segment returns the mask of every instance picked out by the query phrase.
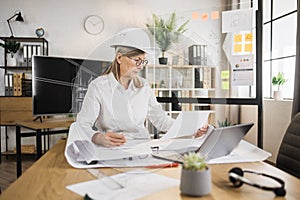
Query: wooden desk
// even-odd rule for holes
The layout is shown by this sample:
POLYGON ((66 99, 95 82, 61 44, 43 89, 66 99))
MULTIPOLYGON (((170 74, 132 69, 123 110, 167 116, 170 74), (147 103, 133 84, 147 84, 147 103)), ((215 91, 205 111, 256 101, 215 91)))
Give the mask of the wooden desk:
MULTIPOLYGON (((8 151, 8 147, 7 140, 8 136, 7 131, 7 126, 15 126, 16 124, 16 120, 30 120, 35 118, 32 115, 32 97, 12 96, 0 96, 0 126, 5 126, 5 147, 6 151, 8 151)), ((0 150, 1 148, 1 130, 0 128, 0 150)), ((0 152, 0 164, 1 162, 1 150, 0 152)))
POLYGON ((69 126, 74 122, 74 118, 49 118, 51 119, 46 119, 41 122, 39 121, 17 121, 16 124, 16 146, 17 168, 17 177, 19 177, 22 173, 22 165, 21 144, 21 138, 24 137, 36 136, 36 148, 37 158, 40 158, 42 155, 42 143, 41 139, 42 135, 47 135, 63 133, 67 133, 69 129, 69 126), (33 130, 35 132, 21 132, 21 127, 33 130), (53 130, 51 129, 56 129, 59 128, 59 130, 53 130))
MULTIPOLYGON (((19 178, 13 183, 0 195, 0 199, 30 199, 57 199, 82 200, 82 197, 66 189, 65 186, 94 179, 95 178, 84 169, 76 169, 71 167, 67 162, 64 156, 65 141, 60 141, 31 167, 19 178)), ((251 169, 274 175, 284 180, 286 185, 287 194, 285 198, 276 198, 277 199, 283 199, 294 200, 299 199, 300 193, 300 179, 292 176, 272 166, 262 162, 256 162, 254 163, 220 164, 210 165, 212 172, 212 192, 207 196, 200 198, 203 199, 215 200, 222 199, 229 199, 233 200, 238 199, 254 200, 259 199, 274 199, 275 197, 273 192, 266 191, 245 185, 240 188, 234 188, 228 180, 228 171, 233 167, 237 166, 243 168, 251 169)), ((142 199, 150 200, 155 199, 166 199, 179 200, 198 199, 180 195, 179 186, 169 188, 145 197, 142 199)), ((157 173, 180 179, 180 167, 170 168, 160 169, 156 171, 157 173)), ((105 168, 103 169, 106 174, 112 174, 117 172, 113 169, 105 168)))

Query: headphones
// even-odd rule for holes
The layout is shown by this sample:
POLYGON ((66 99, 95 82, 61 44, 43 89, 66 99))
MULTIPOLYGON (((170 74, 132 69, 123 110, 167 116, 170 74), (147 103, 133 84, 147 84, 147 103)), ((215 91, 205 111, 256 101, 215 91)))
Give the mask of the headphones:
POLYGON ((276 177, 263 173, 247 170, 242 170, 241 168, 235 167, 230 170, 228 176, 229 176, 229 180, 232 182, 235 187, 241 187, 244 183, 251 186, 265 190, 274 192, 276 196, 284 196, 286 195, 286 191, 284 188, 285 184, 284 181, 276 177), (248 179, 244 177, 243 178, 244 173, 249 173, 264 176, 272 179, 279 183, 281 185, 278 187, 273 187, 263 186, 253 182, 248 179))

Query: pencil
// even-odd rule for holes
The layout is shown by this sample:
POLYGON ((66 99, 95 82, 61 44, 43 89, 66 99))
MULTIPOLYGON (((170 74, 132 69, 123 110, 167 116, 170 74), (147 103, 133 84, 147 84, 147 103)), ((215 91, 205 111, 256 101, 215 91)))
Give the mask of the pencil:
POLYGON ((162 168, 173 167, 177 167, 180 165, 178 163, 174 162, 172 163, 164 164, 150 165, 145 167, 148 168, 162 168))

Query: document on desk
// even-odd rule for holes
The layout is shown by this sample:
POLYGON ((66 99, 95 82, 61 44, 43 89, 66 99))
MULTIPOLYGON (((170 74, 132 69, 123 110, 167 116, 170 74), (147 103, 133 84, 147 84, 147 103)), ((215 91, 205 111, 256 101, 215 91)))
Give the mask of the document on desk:
POLYGON ((138 199, 143 197, 160 191, 170 187, 179 186, 179 180, 147 171, 141 170, 133 170, 125 173, 122 173, 115 175, 109 177, 110 182, 105 178, 98 179, 67 186, 66 188, 82 196, 86 194, 93 199, 116 199, 129 200, 138 199), (113 187, 112 182, 116 183, 118 187, 113 187))
MULTIPOLYGON (((101 147, 94 144, 86 138, 76 136, 76 125, 72 124, 70 128, 70 132, 65 150, 65 156, 69 164, 76 168, 85 168, 108 167, 143 167, 168 164, 173 163, 168 161, 153 158, 151 155, 153 153, 153 149, 157 148, 160 150, 183 152, 191 151, 197 149, 204 141, 209 134, 206 134, 199 138, 177 138, 153 140, 147 140, 143 141, 139 140, 128 140, 128 143, 123 146, 111 148, 101 147)), ((241 141, 237 148, 229 155, 227 156, 211 160, 209 163, 223 163, 248 162, 261 161, 267 159, 271 154, 245 141, 241 141)))
MULTIPOLYGON (((81 134, 82 132, 78 126, 74 123, 70 126, 70 130, 65 151, 65 156, 67 160, 70 165, 76 168, 82 168, 105 167, 133 167, 137 166, 140 167, 150 165, 163 164, 167 164, 171 162, 165 161, 160 161, 151 157, 152 152, 151 147, 156 146, 158 141, 144 140, 128 140, 126 144, 119 147, 115 147, 111 148, 103 147, 93 144, 88 138, 81 134)), ((164 143, 168 141, 166 141, 159 143, 164 143)))
POLYGON ((271 156, 271 153, 268 152, 263 150, 252 144, 244 140, 242 140, 236 148, 227 156, 225 156, 209 160, 208 164, 217 164, 232 163, 251 162, 263 161, 267 159, 267 158, 271 156))

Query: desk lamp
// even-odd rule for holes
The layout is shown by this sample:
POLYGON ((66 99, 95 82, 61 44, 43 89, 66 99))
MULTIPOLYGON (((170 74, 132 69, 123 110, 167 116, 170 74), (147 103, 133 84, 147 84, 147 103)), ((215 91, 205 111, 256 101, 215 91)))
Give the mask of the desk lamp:
POLYGON ((10 20, 11 20, 15 17, 16 17, 15 21, 24 22, 24 20, 22 16, 20 11, 16 11, 14 15, 8 19, 7 20, 8 25, 11 33, 11 37, 13 37, 13 32, 10 24, 10 20))

